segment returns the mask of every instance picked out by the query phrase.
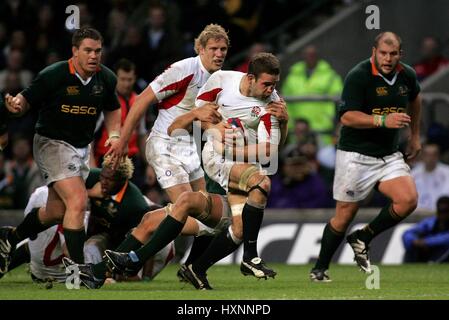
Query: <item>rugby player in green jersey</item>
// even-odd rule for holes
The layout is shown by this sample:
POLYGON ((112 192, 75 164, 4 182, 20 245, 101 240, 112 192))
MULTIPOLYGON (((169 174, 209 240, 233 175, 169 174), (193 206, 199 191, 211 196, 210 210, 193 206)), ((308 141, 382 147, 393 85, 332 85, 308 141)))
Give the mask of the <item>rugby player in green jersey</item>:
POLYGON ((121 115, 120 106, 115 93, 116 78, 113 72, 100 63, 102 50, 102 36, 97 30, 89 28, 83 28, 75 31, 72 38, 72 59, 55 63, 42 70, 32 82, 30 86, 14 97, 6 93, 5 103, 8 110, 13 114, 20 115, 26 112, 30 107, 39 109, 39 113, 33 147, 34 158, 49 189, 49 194, 45 212, 47 216, 41 216, 36 213, 29 214, 16 229, 4 228, 0 230, 0 270, 7 271, 11 253, 19 240, 44 230, 59 220, 63 220, 64 233, 69 254, 73 260, 83 263, 83 245, 85 241, 85 235, 83 218, 86 210, 87 196, 85 181, 89 172, 89 145, 93 138, 95 126, 100 113, 104 112, 105 124, 109 134, 109 138, 106 144, 114 145, 119 137, 121 115))
POLYGON ((371 191, 375 188, 390 199, 390 203, 365 227, 350 234, 346 238, 354 252, 357 265, 365 272, 371 272, 369 256, 369 244, 374 237, 397 224, 415 210, 417 203, 417 191, 406 160, 416 157, 421 148, 420 139, 420 117, 421 101, 419 93, 420 89, 414 70, 400 61, 402 53, 400 37, 392 32, 383 32, 375 38, 371 58, 361 62, 352 69, 346 77, 339 112, 342 127, 337 147, 336 166, 333 191, 336 202, 336 213, 324 229, 319 257, 309 276, 313 282, 329 282, 328 268, 333 255, 344 238, 344 234, 359 209, 358 202, 366 198, 371 191), (410 139, 404 155, 398 150, 400 129, 411 127, 410 139))
MULTIPOLYGON (((127 241, 123 241, 129 232, 138 225, 144 215, 151 211, 146 217, 147 230, 150 235, 166 216, 164 210, 156 210, 162 207, 150 202, 130 180, 133 174, 134 168, 130 159, 126 157, 121 160, 116 170, 112 169, 110 157, 104 160, 102 169, 92 168, 86 181, 86 186, 90 202, 90 214, 88 215, 87 232, 88 239, 84 246, 84 254, 86 261, 93 263, 101 261, 105 249, 114 249, 120 244, 122 249, 127 250, 137 249, 143 244, 133 236, 128 237, 127 241)), ((33 280, 55 279, 57 281, 65 281, 66 275, 61 256, 57 255, 62 252, 66 253, 64 237, 59 236, 61 225, 55 225, 40 233, 36 236, 31 236, 29 241, 17 248, 13 255, 8 272, 23 263, 29 262, 33 280)), ((152 260, 147 262, 142 273, 143 277, 153 279, 174 256, 174 243, 171 242, 154 256, 152 260)), ((42 186, 33 193, 25 210, 26 215, 34 211, 44 211, 40 215, 45 215, 45 205, 48 194, 48 187, 42 186)), ((189 221, 186 231, 194 234, 204 227, 189 221)), ((0 278, 4 275, 1 271, 0 278)))

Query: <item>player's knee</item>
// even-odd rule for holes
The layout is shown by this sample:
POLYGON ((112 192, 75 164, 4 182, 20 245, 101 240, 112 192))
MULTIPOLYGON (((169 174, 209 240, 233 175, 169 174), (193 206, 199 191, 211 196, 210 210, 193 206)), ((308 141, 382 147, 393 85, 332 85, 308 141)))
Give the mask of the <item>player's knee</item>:
POLYGON ((87 192, 76 192, 71 196, 67 199, 65 204, 67 209, 73 212, 76 212, 80 214, 84 214, 87 208, 87 192))
POLYGON ((403 215, 407 215, 414 211, 417 207, 418 199, 417 195, 411 194, 403 194, 399 200, 395 203, 394 209, 396 213, 402 216, 403 215))
POLYGON ((193 213, 198 205, 199 197, 201 196, 202 198, 202 195, 197 192, 185 192, 180 195, 176 201, 175 205, 179 210, 176 211, 188 213, 193 213))
POLYGON ((346 231, 350 224, 352 220, 353 219, 347 219, 339 217, 334 217, 330 220, 330 224, 332 228, 338 232, 344 233, 346 231))
POLYGON ((156 230, 157 226, 155 223, 154 219, 151 219, 152 211, 148 212, 144 215, 143 216, 139 224, 136 228, 138 233, 151 234, 156 230))
POLYGON ((250 178, 248 186, 248 192, 251 194, 257 194, 266 198, 270 192, 271 188, 271 181, 269 177, 264 175, 258 174, 256 174, 250 178))

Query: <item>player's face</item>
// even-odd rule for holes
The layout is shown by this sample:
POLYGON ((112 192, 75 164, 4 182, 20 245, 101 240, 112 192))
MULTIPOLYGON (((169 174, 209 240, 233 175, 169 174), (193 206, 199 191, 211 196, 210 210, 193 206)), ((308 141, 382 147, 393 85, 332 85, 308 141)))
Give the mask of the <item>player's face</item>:
POLYGON ((83 72, 87 74, 93 74, 98 68, 100 64, 101 60, 102 46, 101 41, 87 38, 82 40, 80 44, 79 48, 73 47, 73 54, 76 59, 81 70, 76 70, 79 72, 83 72))
POLYGON ((250 96, 263 100, 268 98, 272 94, 275 89, 276 84, 279 82, 279 75, 273 75, 265 73, 261 73, 257 79, 253 75, 249 75, 250 77, 250 96))
POLYGON ((228 47, 227 43, 225 39, 218 39, 220 40, 213 39, 209 39, 206 44, 205 48, 201 48, 199 53, 203 66, 211 73, 221 69, 223 65, 227 53, 228 47))
POLYGON ((136 80, 136 76, 134 71, 132 70, 128 72, 120 69, 117 72, 117 84, 116 88, 118 93, 123 96, 129 96, 133 90, 133 86, 134 86, 136 80))
POLYGON ((384 42, 380 42, 377 48, 373 47, 373 55, 376 67, 383 74, 387 75, 394 71, 401 57, 401 50, 399 49, 399 45, 396 41, 391 45, 384 42))
POLYGON ((122 179, 117 178, 116 174, 115 173, 111 168, 105 167, 101 170, 100 177, 101 191, 103 195, 114 195, 118 193, 125 183, 127 181, 122 179))

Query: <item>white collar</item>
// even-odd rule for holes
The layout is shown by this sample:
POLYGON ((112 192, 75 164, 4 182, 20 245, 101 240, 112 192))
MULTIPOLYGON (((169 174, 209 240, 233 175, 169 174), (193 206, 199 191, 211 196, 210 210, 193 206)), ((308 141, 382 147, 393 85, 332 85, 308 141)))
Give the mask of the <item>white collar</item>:
POLYGON ((90 77, 85 80, 83 80, 83 78, 78 74, 79 73, 75 71, 75 75, 77 76, 84 86, 85 86, 90 82, 93 77, 93 76, 90 77))
POLYGON ((384 75, 379 72, 379 76, 382 77, 385 82, 391 86, 396 82, 397 78, 399 72, 396 71, 396 72, 392 79, 390 80, 387 79, 384 75))

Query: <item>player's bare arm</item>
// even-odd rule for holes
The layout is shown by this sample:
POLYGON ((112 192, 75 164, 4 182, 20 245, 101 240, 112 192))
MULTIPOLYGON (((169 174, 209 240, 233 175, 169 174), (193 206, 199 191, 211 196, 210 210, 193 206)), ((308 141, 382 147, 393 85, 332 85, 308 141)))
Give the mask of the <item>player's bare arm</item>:
POLYGON ((347 126, 359 129, 366 129, 380 127, 384 127, 388 128, 397 129, 405 127, 411 124, 411 118, 408 114, 404 113, 391 113, 387 115, 370 115, 360 111, 346 111, 341 118, 341 123, 345 126, 347 126))
POLYGON ((268 113, 274 116, 278 119, 280 128, 281 135, 280 144, 281 146, 284 145, 288 134, 288 122, 289 118, 285 101, 281 98, 281 100, 276 102, 271 102, 271 103, 267 105, 266 110, 268 113))
POLYGON ((217 112, 218 107, 216 104, 208 103, 203 106, 193 109, 187 113, 177 117, 169 127, 167 131, 168 135, 173 136, 185 133, 185 131, 178 130, 177 132, 173 132, 178 129, 184 129, 191 133, 193 121, 200 121, 203 129, 207 129, 211 125, 219 123, 222 117, 218 111, 217 112))
POLYGON ((13 96, 8 93, 5 96, 5 105, 9 112, 16 116, 21 116, 25 113, 30 109, 30 106, 27 101, 25 97, 20 93, 15 96, 13 96))
POLYGON ((421 150, 420 133, 421 106, 421 96, 418 94, 414 100, 410 102, 409 107, 409 111, 411 119, 410 126, 411 131, 411 135, 410 140, 408 144, 406 154, 407 152, 407 159, 414 159, 418 155, 421 150))
POLYGON ((117 110, 109 111, 104 110, 104 123, 109 136, 105 143, 105 146, 110 146, 112 145, 112 141, 120 138, 121 113, 121 109, 115 109, 117 110))
POLYGON ((267 142, 262 142, 258 144, 247 145, 243 146, 238 146, 234 143, 229 143, 227 137, 225 144, 215 139, 213 144, 216 152, 228 157, 232 156, 231 160, 236 161, 242 161, 247 162, 250 160, 254 160, 259 162, 268 158, 273 155, 277 154, 278 149, 278 145, 267 142), (260 159, 262 155, 264 159, 260 159))
POLYGON ((119 164, 117 160, 123 158, 127 153, 127 149, 128 143, 133 131, 142 117, 146 112, 148 108, 152 103, 156 102, 156 98, 154 92, 149 85, 142 93, 137 96, 134 103, 129 112, 127 116, 124 124, 121 130, 120 138, 115 140, 111 147, 104 156, 111 155, 113 160, 115 164, 119 164))

